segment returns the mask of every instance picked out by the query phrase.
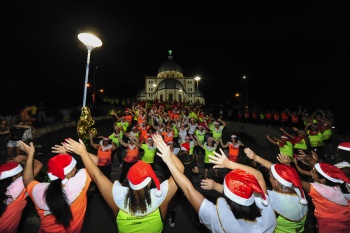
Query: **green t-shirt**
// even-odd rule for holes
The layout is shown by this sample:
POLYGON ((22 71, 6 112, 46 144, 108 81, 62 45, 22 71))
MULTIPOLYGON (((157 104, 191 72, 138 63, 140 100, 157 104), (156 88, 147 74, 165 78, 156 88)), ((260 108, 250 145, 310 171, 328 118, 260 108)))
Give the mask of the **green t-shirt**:
POLYGON ((142 144, 141 147, 144 151, 144 156, 143 154, 142 161, 143 161, 147 163, 153 163, 154 161, 154 157, 156 153, 156 149, 157 149, 155 145, 154 148, 155 149, 149 149, 148 145, 146 144, 142 144))

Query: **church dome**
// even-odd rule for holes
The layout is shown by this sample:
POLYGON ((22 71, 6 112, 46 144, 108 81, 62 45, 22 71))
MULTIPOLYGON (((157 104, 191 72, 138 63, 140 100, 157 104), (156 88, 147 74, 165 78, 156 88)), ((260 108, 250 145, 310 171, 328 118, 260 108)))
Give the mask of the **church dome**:
POLYGON ((157 90, 168 89, 182 89, 182 90, 184 89, 182 83, 178 80, 174 78, 169 78, 162 80, 158 85, 158 86, 157 90))
POLYGON ((171 50, 169 50, 168 53, 169 53, 168 60, 162 63, 158 70, 157 78, 163 79, 164 78, 184 78, 183 73, 182 67, 176 62, 173 59, 171 50))
POLYGON ((182 68, 179 64, 171 59, 170 59, 167 61, 163 62, 159 68, 158 73, 164 72, 167 71, 174 71, 178 72, 183 73, 182 68))

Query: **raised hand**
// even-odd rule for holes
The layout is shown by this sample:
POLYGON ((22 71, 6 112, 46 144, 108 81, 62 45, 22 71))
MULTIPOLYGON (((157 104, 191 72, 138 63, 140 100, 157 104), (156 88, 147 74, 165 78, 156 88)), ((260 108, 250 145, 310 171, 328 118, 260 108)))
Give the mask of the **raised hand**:
POLYGON ((70 138, 69 138, 64 140, 67 142, 63 145, 66 150, 73 152, 77 154, 81 155, 85 153, 87 153, 86 147, 84 143, 80 138, 78 142, 70 138))
POLYGON ((157 155, 162 158, 162 160, 166 163, 171 162, 171 152, 169 147, 164 141, 161 135, 157 134, 153 134, 152 137, 153 140, 157 148, 160 152, 157 152, 157 155))
POLYGON ((287 165, 290 165, 291 160, 290 159, 288 155, 284 154, 278 154, 277 159, 280 163, 287 165))
POLYGON ((52 149, 52 153, 63 154, 70 153, 73 151, 68 151, 64 146, 65 142, 62 142, 61 145, 53 145, 55 146, 51 147, 52 149))
POLYGON ((256 155, 254 151, 249 148, 245 148, 244 151, 247 157, 251 159, 254 159, 255 154, 256 155))
POLYGON ((215 156, 211 155, 209 155, 209 162, 210 162, 216 165, 213 166, 214 169, 219 168, 228 168, 230 162, 221 148, 219 149, 221 153, 221 154, 218 153, 214 151, 215 156))
POLYGON ((29 142, 31 143, 28 145, 24 142, 20 140, 21 141, 18 141, 20 149, 26 153, 27 155, 32 154, 34 155, 35 149, 33 142, 29 142))

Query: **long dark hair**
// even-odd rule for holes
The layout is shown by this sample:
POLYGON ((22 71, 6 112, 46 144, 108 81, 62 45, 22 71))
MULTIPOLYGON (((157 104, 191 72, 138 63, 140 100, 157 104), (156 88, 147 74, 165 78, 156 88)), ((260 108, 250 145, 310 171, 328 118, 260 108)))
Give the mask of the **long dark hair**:
POLYGON ((134 214, 139 211, 139 212, 144 213, 147 211, 147 206, 151 205, 151 201, 150 190, 147 184, 145 187, 139 190, 133 190, 133 189, 129 187, 129 189, 124 201, 125 208, 129 203, 129 211, 133 214, 134 214))
POLYGON ((0 180, 0 218, 6 210, 7 209, 7 205, 6 201, 9 199, 12 199, 12 196, 6 194, 8 187, 12 184, 13 180, 13 177, 9 177, 2 180, 0 180))
POLYGON ((255 202, 249 206, 245 206, 237 203, 229 199, 228 197, 224 196, 224 197, 232 212, 236 219, 241 219, 251 221, 255 221, 256 219, 257 218, 262 216, 261 213, 261 209, 257 206, 255 202))
POLYGON ((73 219, 73 217, 68 200, 64 191, 62 187, 61 179, 57 179, 52 181, 51 181, 45 192, 44 197, 47 204, 50 210, 55 217, 57 223, 63 225, 66 230, 70 225, 73 219))

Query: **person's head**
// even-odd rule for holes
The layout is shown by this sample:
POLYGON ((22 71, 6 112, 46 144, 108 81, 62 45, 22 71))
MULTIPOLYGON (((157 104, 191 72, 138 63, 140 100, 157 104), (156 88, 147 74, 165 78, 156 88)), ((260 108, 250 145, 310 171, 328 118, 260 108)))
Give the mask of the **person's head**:
POLYGON ((70 178, 74 176, 76 171, 76 161, 73 157, 68 154, 59 154, 49 159, 47 167, 48 167, 48 176, 51 181, 59 180, 61 181, 63 185, 67 183, 69 179, 70 178))
POLYGON ((0 166, 0 218, 2 215, 6 210, 9 202, 8 201, 12 202, 13 198, 10 194, 7 193, 9 186, 17 179, 22 175, 23 168, 22 167, 19 163, 12 161, 11 162, 7 162, 1 165, 0 166))
POLYGON ((339 144, 335 152, 335 163, 337 163, 345 161, 349 163, 350 163, 350 142, 348 142, 344 141, 339 144))
POLYGON ((110 143, 110 139, 107 137, 103 137, 102 141, 101 139, 100 141, 101 142, 99 142, 101 146, 108 146, 110 143))
POLYGON ((188 135, 187 137, 186 135, 185 140, 187 143, 190 143, 191 139, 188 135))
POLYGON ((202 131, 203 130, 203 126, 199 125, 198 128, 199 131, 202 131))
POLYGON ((174 142, 172 141, 168 141, 167 145, 170 147, 171 151, 174 149, 174 142))
POLYGON ((231 140, 233 143, 237 143, 238 141, 238 137, 235 135, 231 135, 231 140))
POLYGON ((67 229, 70 225, 73 219, 73 216, 70 207, 69 203, 67 203, 67 197, 65 192, 62 187, 68 183, 70 178, 74 176, 76 172, 76 161, 73 157, 68 154, 59 154, 49 159, 47 166, 48 172, 48 176, 51 182, 45 191, 45 200, 50 210, 55 218, 57 223, 63 225, 67 229))
POLYGON ((220 123, 217 121, 215 121, 214 124, 215 128, 219 128, 220 127, 220 123))
POLYGON ((269 179, 273 189, 279 192, 283 192, 288 193, 292 190, 299 196, 301 204, 306 205, 307 203, 303 189, 301 183, 300 178, 297 172, 293 167, 283 164, 277 163, 279 164, 273 164, 270 169, 270 175, 269 179))
POLYGON ((7 123, 6 119, 1 119, 1 125, 5 126, 6 124, 7 126, 7 123))
POLYGON ((314 131, 318 131, 318 126, 314 124, 311 125, 311 130, 314 131))
POLYGON ((207 145, 209 146, 213 146, 214 144, 213 138, 209 137, 207 140, 207 145))
POLYGON ((186 141, 186 142, 181 145, 181 150, 186 151, 184 152, 189 152, 190 150, 190 143, 186 141))
POLYGON ((149 138, 148 136, 146 140, 147 144, 152 145, 153 145, 153 141, 154 142, 151 136, 149 136, 149 138))
POLYGON ((261 216, 261 211, 255 202, 255 193, 261 196, 258 205, 262 204, 266 206, 268 205, 268 201, 264 192, 255 177, 251 174, 247 172, 240 169, 236 169, 231 171, 225 176, 223 186, 223 191, 226 200, 230 208, 234 215, 238 219, 244 219, 254 221, 261 216))
POLYGON ((350 182, 350 181, 346 175, 342 170, 335 166, 331 164, 327 163, 319 162, 320 163, 316 163, 311 171, 311 175, 314 181, 315 181, 322 184, 333 187, 339 185, 343 191, 346 191, 345 185, 348 184, 349 186, 350 182))
POLYGON ((129 171, 127 175, 128 182, 130 187, 124 202, 126 208, 129 204, 129 210, 133 213, 138 211, 144 213, 147 209, 147 205, 151 205, 152 195, 156 198, 160 197, 164 194, 160 188, 160 182, 154 171, 151 166, 152 165, 140 160, 132 166, 129 171), (152 179, 155 185, 156 189, 150 191, 151 187, 151 183, 152 179))
POLYGON ((2 181, 7 179, 11 181, 11 183, 16 179, 21 176, 23 169, 21 165, 18 162, 12 161, 8 162, 7 162, 1 165, 0 166, 0 179, 1 183, 2 181))
POLYGON ((288 136, 284 135, 282 135, 281 138, 281 140, 286 141, 288 140, 288 136))

